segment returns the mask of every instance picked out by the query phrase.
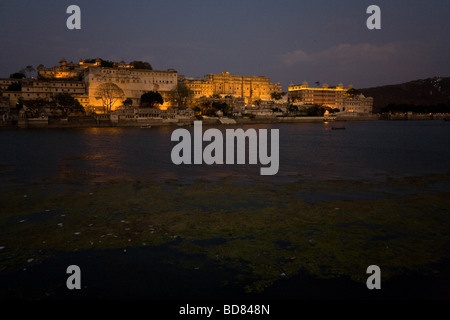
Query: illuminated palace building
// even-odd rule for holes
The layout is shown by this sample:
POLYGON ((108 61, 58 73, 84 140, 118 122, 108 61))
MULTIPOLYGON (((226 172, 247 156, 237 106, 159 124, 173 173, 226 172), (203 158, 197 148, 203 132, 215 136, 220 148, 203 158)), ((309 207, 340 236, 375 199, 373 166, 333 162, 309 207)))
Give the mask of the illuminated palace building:
MULTIPOLYGON (((9 99, 11 107, 15 105, 21 97, 25 100, 38 99, 48 99, 59 93, 68 93, 78 100, 82 106, 91 111, 103 111, 102 99, 98 96, 97 89, 100 84, 110 82, 115 83, 123 90, 125 98, 130 98, 135 106, 140 105, 140 98, 143 93, 150 91, 158 91, 163 97, 165 102, 162 108, 169 106, 169 92, 176 87, 178 76, 176 70, 159 71, 147 69, 136 69, 122 61, 106 67, 102 65, 102 60, 98 58, 88 62, 80 60, 78 64, 68 62, 63 58, 56 67, 45 68, 42 64, 37 67, 38 79, 0 79, 2 96, 9 99), (21 86, 20 91, 7 90, 8 86, 18 81, 21 86)), ((122 105, 122 101, 117 101, 112 110, 122 105)))
MULTIPOLYGON (((56 79, 52 80, 48 79, 21 79, 20 81, 17 79, 8 79, 14 81, 8 81, 9 85, 20 82, 20 91, 15 91, 7 90, 8 87, 2 88, 2 97, 9 99, 9 104, 14 107, 19 100, 20 99, 26 100, 41 99, 50 99, 55 95, 61 93, 68 93, 74 97, 85 107, 87 107, 89 101, 87 96, 85 95, 86 87, 84 82, 68 79, 69 80, 56 79)), ((6 82, 6 79, 1 79, 0 82, 6 82)))
MULTIPOLYGON (((50 99, 55 95, 61 93, 68 93, 78 100, 83 107, 88 111, 102 112, 104 106, 98 89, 101 84, 108 83, 115 83, 124 93, 123 100, 117 100, 111 110, 115 110, 122 105, 125 99, 131 99, 133 107, 140 105, 140 96, 149 91, 157 91, 162 95, 164 103, 159 109, 166 109, 176 103, 171 98, 170 92, 177 87, 178 82, 183 82, 193 93, 193 99, 210 98, 239 98, 246 106, 263 105, 265 101, 273 101, 272 93, 282 93, 282 87, 280 83, 272 83, 268 77, 260 76, 244 76, 232 75, 228 72, 217 74, 206 74, 203 79, 196 79, 179 76, 176 70, 171 69, 164 71, 153 70, 149 68, 138 69, 122 61, 118 62, 105 61, 100 59, 81 60, 77 63, 68 62, 63 58, 57 66, 47 68, 42 65, 37 66, 37 79, 32 78, 22 79, 0 79, 0 92, 2 105, 8 104, 13 107, 21 99, 25 100, 40 99, 50 99)), ((341 84, 335 87, 324 86, 320 88, 311 88, 305 81, 302 85, 289 85, 288 98, 290 103, 298 106, 315 104, 328 106, 345 112, 364 113, 371 113, 373 99, 365 97, 355 90, 349 91, 351 87, 346 89, 341 84)))
POLYGON ((373 98, 369 97, 367 98, 363 95, 359 93, 352 93, 350 90, 354 88, 350 85, 346 90, 341 83, 335 87, 330 87, 326 84, 319 88, 309 87, 307 82, 304 82, 300 85, 291 85, 288 89, 288 96, 289 102, 297 106, 312 105, 316 104, 338 109, 343 112, 356 113, 372 113, 373 98))
POLYGON ((184 83, 192 90, 194 94, 193 98, 196 99, 204 97, 210 97, 214 95, 219 95, 223 97, 227 96, 231 96, 239 98, 244 98, 246 104, 251 104, 257 100, 271 100, 271 93, 282 93, 282 87, 280 83, 275 84, 270 82, 269 78, 261 76, 238 76, 232 75, 228 72, 224 72, 219 74, 209 74, 204 76, 204 79, 185 79, 184 83))
MULTIPOLYGON (((175 88, 177 84, 177 71, 174 70, 160 71, 141 69, 132 69, 131 68, 89 68, 85 75, 84 80, 86 84, 87 91, 90 106, 102 106, 102 101, 96 95, 97 89, 102 83, 111 82, 119 86, 124 92, 126 98, 132 99, 133 105, 138 106, 140 102, 141 95, 149 91, 158 91, 162 96, 165 103, 162 107, 164 109, 171 105, 169 98, 169 92, 175 88)), ((119 100, 113 108, 122 105, 119 100)))

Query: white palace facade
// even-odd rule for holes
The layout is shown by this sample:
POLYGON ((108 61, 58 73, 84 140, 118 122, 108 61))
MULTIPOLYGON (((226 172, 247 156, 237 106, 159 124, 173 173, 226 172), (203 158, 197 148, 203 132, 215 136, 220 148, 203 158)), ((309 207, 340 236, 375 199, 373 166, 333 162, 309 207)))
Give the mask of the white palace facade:
MULTIPOLYGON (((115 68, 93 67, 86 70, 84 77, 84 81, 86 88, 86 94, 89 99, 88 105, 95 108, 102 107, 102 100, 97 94, 97 90, 101 84, 109 82, 116 84, 124 91, 125 98, 129 98, 133 101, 133 105, 138 106, 140 102, 141 95, 149 91, 158 91, 162 96, 164 100, 163 108, 170 106, 169 92, 177 86, 178 73, 174 70, 160 71, 143 69, 121 68, 115 68)), ((119 101, 113 106, 113 110, 121 105, 121 101, 119 101)))

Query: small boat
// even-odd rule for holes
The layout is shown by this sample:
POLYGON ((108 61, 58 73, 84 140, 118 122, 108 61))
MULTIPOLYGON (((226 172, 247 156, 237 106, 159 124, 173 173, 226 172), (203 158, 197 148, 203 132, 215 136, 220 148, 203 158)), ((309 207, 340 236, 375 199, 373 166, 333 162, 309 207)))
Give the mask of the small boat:
POLYGON ((333 127, 330 129, 335 130, 344 130, 347 128, 343 127, 333 127))
POLYGON ((144 126, 140 126, 140 128, 151 128, 151 125, 142 125, 144 126))

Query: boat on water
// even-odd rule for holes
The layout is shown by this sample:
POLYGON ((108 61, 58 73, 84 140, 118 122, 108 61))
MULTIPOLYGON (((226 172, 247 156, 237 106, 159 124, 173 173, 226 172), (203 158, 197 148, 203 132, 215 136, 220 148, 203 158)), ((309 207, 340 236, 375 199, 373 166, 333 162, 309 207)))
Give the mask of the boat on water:
POLYGON ((330 129, 335 130, 345 130, 346 128, 344 126, 340 127, 334 127, 334 126, 330 129))
POLYGON ((151 128, 151 125, 143 125, 141 126, 139 127, 141 128, 151 128))

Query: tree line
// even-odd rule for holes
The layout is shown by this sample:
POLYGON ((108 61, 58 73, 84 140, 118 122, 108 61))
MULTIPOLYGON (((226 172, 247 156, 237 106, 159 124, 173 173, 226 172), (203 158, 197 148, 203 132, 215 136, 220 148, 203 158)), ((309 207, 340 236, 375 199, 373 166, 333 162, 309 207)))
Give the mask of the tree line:
POLYGON ((75 113, 82 114, 86 113, 84 109, 77 99, 76 99, 67 93, 60 93, 53 96, 51 100, 39 99, 24 100, 20 98, 17 106, 21 109, 22 107, 25 111, 30 113, 33 117, 37 117, 40 112, 45 108, 49 108, 51 112, 57 113, 59 115, 63 118, 67 118, 69 115, 75 113))
POLYGON ((442 103, 438 104, 425 106, 424 105, 402 104, 389 104, 381 109, 382 113, 394 112, 405 113, 409 112, 426 114, 431 113, 450 113, 450 103, 442 103))

